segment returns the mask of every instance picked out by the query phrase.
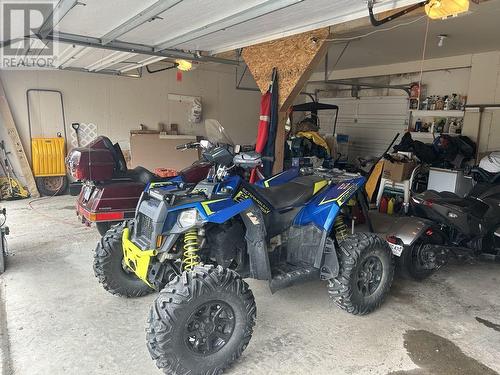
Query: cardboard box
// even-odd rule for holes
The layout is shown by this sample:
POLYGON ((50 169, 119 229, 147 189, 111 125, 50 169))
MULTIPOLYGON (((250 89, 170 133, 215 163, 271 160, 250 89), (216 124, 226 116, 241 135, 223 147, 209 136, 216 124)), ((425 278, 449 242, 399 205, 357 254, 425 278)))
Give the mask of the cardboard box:
POLYGON ((384 163, 383 178, 389 179, 395 182, 401 182, 410 179, 412 171, 416 167, 416 163, 412 161, 408 162, 392 162, 388 160, 385 160, 384 163))
POLYGON ((176 150, 176 146, 190 142, 196 141, 196 136, 181 135, 141 134, 131 133, 130 139, 131 167, 142 166, 152 171, 156 168, 164 168, 173 169, 179 171, 189 166, 199 159, 198 150, 193 149, 182 151, 176 150))

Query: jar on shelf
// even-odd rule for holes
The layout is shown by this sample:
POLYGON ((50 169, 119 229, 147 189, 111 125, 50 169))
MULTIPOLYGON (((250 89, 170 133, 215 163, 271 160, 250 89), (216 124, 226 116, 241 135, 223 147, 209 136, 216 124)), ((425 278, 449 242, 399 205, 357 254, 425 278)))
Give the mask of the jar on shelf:
POLYGON ((442 97, 438 95, 436 99, 435 110, 443 110, 444 108, 444 101, 442 97))

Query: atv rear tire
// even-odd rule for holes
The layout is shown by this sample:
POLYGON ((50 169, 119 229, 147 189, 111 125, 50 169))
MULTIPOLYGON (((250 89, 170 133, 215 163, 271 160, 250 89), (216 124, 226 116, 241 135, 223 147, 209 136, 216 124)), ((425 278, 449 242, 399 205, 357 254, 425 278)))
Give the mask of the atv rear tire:
POLYGON ((382 304, 392 284, 394 273, 394 264, 391 251, 385 242, 375 234, 357 233, 350 236, 339 244, 339 275, 329 281, 328 289, 330 296, 339 307, 348 312, 355 315, 363 315, 372 312, 382 304))
POLYGON ((220 374, 240 356, 247 346, 252 336, 256 315, 256 307, 254 297, 246 282, 235 272, 227 268, 208 266, 198 266, 192 271, 186 271, 180 276, 176 276, 158 295, 150 311, 146 336, 148 349, 157 366, 167 374, 220 374))
POLYGON ((118 223, 112 222, 96 222, 96 228, 101 236, 104 236, 111 227, 118 223))
POLYGON ((101 239, 95 250, 94 257, 94 271, 95 275, 106 290, 112 294, 125 297, 140 297, 154 292, 154 290, 141 280, 131 271, 124 269, 123 261, 122 238, 123 231, 126 226, 132 224, 132 222, 125 222, 120 225, 112 227, 101 239))

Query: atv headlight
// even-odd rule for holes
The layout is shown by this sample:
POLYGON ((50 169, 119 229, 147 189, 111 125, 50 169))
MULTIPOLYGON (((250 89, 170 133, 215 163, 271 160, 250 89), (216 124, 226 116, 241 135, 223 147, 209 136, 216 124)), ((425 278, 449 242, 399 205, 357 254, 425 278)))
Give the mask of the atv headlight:
POLYGON ((184 228, 191 227, 195 225, 200 221, 199 218, 198 211, 195 209, 190 209, 183 211, 179 214, 178 221, 179 225, 184 228))

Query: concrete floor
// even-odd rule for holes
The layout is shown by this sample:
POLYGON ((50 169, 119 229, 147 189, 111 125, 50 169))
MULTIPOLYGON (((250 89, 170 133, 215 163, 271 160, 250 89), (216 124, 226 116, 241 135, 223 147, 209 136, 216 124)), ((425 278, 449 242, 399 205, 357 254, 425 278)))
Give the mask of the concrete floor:
MULTIPOLYGON (((484 263, 448 266, 424 282, 420 283, 396 279, 389 297, 381 309, 366 317, 355 317, 339 310, 329 300, 324 283, 315 282, 290 288, 271 295, 265 282, 249 280, 258 305, 257 325, 251 342, 241 359, 230 369, 229 374, 406 374, 411 375, 450 374, 494 374, 500 370, 500 265, 484 263)), ((0 277, 0 344, 2 374, 32 375, 87 374, 159 374, 146 349, 144 331, 146 315, 154 295, 134 300, 127 300, 110 295, 102 289, 93 275, 92 252, 99 237, 94 228, 86 228, 78 223, 74 211, 74 198, 65 196, 33 202, 33 210, 23 201, 1 203, 8 208, 9 243, 13 256, 9 257, 7 272, 0 277)))

